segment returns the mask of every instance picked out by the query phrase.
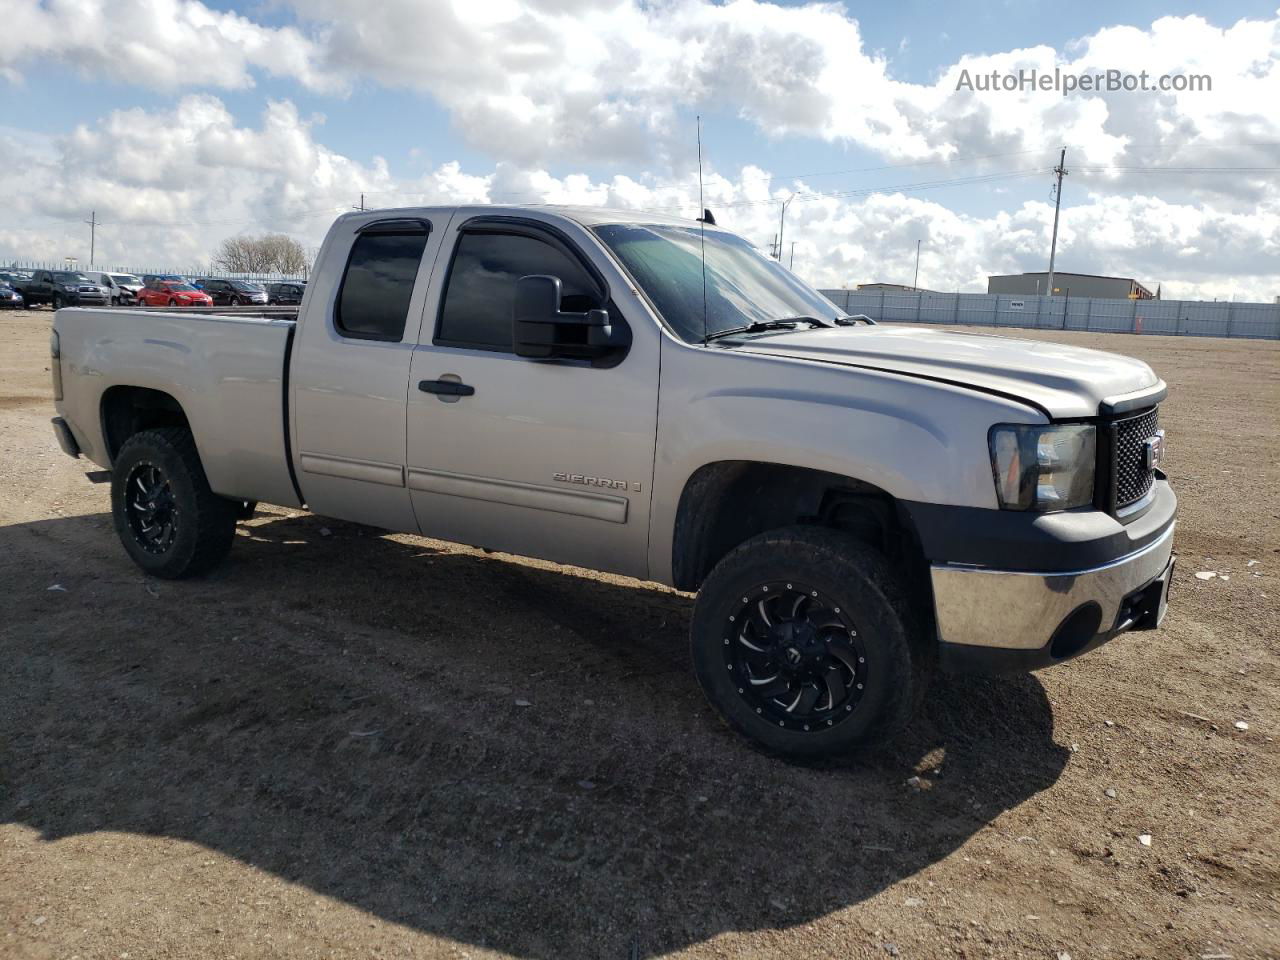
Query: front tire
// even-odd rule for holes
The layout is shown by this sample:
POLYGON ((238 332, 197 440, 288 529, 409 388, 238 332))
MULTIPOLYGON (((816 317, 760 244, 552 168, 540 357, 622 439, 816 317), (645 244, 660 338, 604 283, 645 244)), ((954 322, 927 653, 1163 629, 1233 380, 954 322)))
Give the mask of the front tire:
POLYGON ((146 573, 166 579, 179 579, 207 572, 226 556, 234 539, 237 503, 212 493, 190 432, 180 427, 142 431, 126 440, 114 461, 112 483, 112 509, 114 525, 127 553, 146 573))
POLYGON ((934 662, 912 614, 901 580, 880 554, 840 531, 814 527, 791 527, 761 534, 741 544, 720 561, 702 585, 695 607, 691 635, 694 670, 707 698, 731 727, 774 753, 798 757, 829 756, 885 742, 907 725, 921 700, 934 662))
POLYGON ((51 308, 55 311, 62 308, 62 301, 60 295, 55 293, 52 297, 51 304, 51 308))

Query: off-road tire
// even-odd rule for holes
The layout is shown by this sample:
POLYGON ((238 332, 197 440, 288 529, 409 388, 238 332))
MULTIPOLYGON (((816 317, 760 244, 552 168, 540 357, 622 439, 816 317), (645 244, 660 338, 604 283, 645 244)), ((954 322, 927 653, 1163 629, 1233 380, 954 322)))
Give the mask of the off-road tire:
POLYGON ((886 742, 907 725, 922 701, 936 658, 914 615, 903 581, 881 554, 839 530, 797 525, 767 532, 740 544, 717 564, 700 588, 690 629, 694 671, 710 703, 730 727, 776 754, 798 757, 831 756, 886 742), (790 581, 818 592, 854 623, 865 675, 853 677, 864 684, 847 716, 826 715, 835 719, 830 725, 820 715, 809 728, 770 716, 750 699, 750 682, 728 664, 737 626, 728 621, 746 598, 770 585, 790 581))
POLYGON ((113 463, 111 496, 114 525, 127 553, 148 574, 167 579, 178 579, 195 576, 209 571, 227 555, 234 538, 238 502, 218 496, 210 488, 191 433, 183 428, 163 428, 136 433, 125 441, 113 463), (149 552, 138 539, 132 526, 127 501, 130 478, 142 463, 158 467, 170 489, 176 522, 172 541, 161 553, 149 552))

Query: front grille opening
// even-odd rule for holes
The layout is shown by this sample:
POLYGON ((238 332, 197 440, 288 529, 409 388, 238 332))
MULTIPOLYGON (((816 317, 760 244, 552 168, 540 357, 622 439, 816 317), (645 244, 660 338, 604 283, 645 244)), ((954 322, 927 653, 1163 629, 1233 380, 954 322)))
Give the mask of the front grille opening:
POLYGON ((1114 486, 1116 508, 1122 508, 1143 498, 1150 490, 1154 482, 1154 470, 1146 465, 1146 442, 1155 436, 1159 425, 1158 408, 1154 408, 1140 415, 1117 421, 1115 425, 1114 486))
POLYGON ((1050 655, 1055 659, 1066 659, 1083 651, 1098 633, 1102 615, 1100 605, 1091 601, 1078 608, 1065 618, 1055 631, 1050 643, 1050 655))

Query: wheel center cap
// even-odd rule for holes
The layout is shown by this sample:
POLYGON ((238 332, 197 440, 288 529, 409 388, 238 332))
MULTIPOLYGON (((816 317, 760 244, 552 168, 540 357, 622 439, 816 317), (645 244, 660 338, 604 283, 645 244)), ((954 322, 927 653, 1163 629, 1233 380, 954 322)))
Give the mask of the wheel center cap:
POLYGON ((788 663, 793 666, 798 665, 801 661, 803 656, 800 650, 794 646, 789 646, 784 650, 784 655, 788 663))

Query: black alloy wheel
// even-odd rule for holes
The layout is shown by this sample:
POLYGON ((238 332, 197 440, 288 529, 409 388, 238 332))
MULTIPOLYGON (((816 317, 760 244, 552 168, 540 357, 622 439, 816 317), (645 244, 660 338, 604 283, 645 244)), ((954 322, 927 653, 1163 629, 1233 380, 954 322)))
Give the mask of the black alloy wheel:
POLYGON ((153 462, 144 460, 134 464, 126 481, 125 491, 128 526, 135 542, 147 553, 158 556, 166 553, 174 542, 179 530, 180 514, 170 483, 162 469, 153 462))
POLYGON ((928 633, 919 620, 902 572, 879 552, 842 530, 803 525, 768 531, 748 539, 723 556, 700 586, 690 630, 694 672, 710 703, 729 726, 774 753, 798 757, 833 756, 887 742, 908 723, 921 702, 937 659, 928 633))
POLYGON ((737 678, 739 694, 757 714, 785 729, 809 730, 833 726, 853 716, 868 680, 867 660, 854 618, 837 601, 798 581, 772 581, 747 592, 724 624, 723 652, 726 668, 737 678))
POLYGON ((128 555, 148 574, 174 580, 203 573, 215 567, 228 553, 235 535, 236 514, 240 502, 221 497, 211 491, 190 431, 183 428, 158 428, 133 434, 122 445, 113 462, 111 490, 112 514, 115 529, 128 555))

